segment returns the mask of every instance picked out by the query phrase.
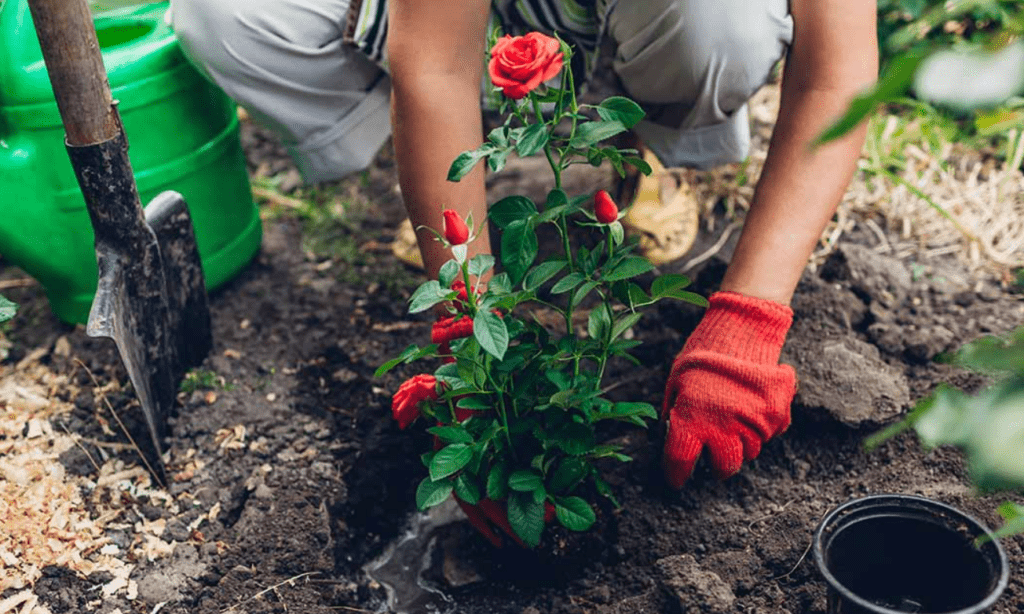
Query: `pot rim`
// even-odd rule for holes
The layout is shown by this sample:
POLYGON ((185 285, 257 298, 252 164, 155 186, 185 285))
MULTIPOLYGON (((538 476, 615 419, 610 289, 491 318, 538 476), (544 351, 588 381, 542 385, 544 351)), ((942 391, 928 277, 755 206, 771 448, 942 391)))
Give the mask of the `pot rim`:
POLYGON ((1000 567, 998 580, 984 599, 965 608, 945 613, 946 614, 968 614, 983 612, 992 606, 999 598, 1008 584, 1009 574, 1009 565, 1006 553, 999 540, 987 526, 974 517, 950 505, 919 496, 900 494, 878 494, 852 499, 838 506, 826 514, 815 531, 812 542, 813 555, 816 565, 830 587, 844 599, 877 614, 908 614, 904 611, 896 610, 875 604, 861 597, 842 584, 826 566, 824 556, 824 541, 826 528, 845 512, 851 508, 874 504, 899 504, 912 502, 922 507, 935 509, 956 517, 972 525, 988 536, 995 549, 1000 567))

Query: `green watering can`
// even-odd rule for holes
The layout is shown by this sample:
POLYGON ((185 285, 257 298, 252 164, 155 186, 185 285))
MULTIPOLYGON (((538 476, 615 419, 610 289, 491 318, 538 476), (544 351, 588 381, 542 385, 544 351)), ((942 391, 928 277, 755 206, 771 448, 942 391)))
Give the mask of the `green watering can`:
MULTIPOLYGON (((258 250, 261 238, 260 219, 250 191, 234 104, 217 88, 202 77, 185 59, 163 17, 169 3, 161 2, 101 13, 94 21, 109 81, 130 144, 129 153, 141 201, 148 202, 165 189, 179 191, 189 204, 208 290, 216 289, 242 269, 258 250)), ((93 232, 87 210, 64 145, 64 130, 25 0, 0 0, 0 151, 0 255, 19 266, 43 284, 55 314, 66 322, 83 323, 87 320, 98 278, 93 232)))

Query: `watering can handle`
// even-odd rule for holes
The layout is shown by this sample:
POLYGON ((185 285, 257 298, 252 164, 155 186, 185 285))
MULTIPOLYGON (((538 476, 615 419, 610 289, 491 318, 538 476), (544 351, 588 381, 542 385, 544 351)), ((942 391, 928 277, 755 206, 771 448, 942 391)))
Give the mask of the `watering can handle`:
POLYGON ((120 133, 120 123, 114 107, 95 29, 87 0, 27 0, 30 9, 59 110, 64 124, 68 144, 72 146, 92 145, 110 140, 120 133))

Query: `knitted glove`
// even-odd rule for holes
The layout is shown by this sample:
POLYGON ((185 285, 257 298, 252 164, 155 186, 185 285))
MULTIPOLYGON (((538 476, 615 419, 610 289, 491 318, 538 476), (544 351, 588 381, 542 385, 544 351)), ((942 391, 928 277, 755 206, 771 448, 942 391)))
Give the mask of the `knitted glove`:
POLYGON ((669 419, 664 451, 664 469, 669 484, 677 489, 688 479, 702 450, 706 448, 715 474, 721 480, 738 472, 743 461, 756 458, 764 442, 784 431, 790 425, 790 405, 796 389, 796 374, 790 366, 777 364, 793 315, 791 309, 781 304, 732 292, 718 292, 710 297, 710 307, 674 362, 667 386, 662 415, 669 419))

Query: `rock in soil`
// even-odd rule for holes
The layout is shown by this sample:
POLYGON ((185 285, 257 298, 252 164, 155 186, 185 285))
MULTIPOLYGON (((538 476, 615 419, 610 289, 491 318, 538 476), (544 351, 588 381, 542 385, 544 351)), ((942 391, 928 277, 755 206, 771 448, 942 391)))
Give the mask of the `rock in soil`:
POLYGON ((703 569, 692 555, 687 554, 668 557, 656 561, 656 567, 661 587, 676 601, 683 612, 722 614, 731 612, 736 598, 729 585, 724 582, 718 574, 703 569))
POLYGON ((803 347, 799 354, 789 353, 790 358, 795 358, 799 377, 798 390, 795 400, 796 405, 810 412, 825 412, 834 419, 849 426, 858 427, 864 424, 882 424, 898 416, 910 403, 909 386, 903 373, 883 361, 877 348, 856 338, 847 337, 813 344, 815 347, 803 347))

